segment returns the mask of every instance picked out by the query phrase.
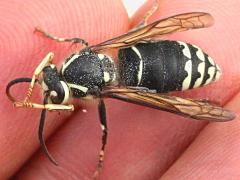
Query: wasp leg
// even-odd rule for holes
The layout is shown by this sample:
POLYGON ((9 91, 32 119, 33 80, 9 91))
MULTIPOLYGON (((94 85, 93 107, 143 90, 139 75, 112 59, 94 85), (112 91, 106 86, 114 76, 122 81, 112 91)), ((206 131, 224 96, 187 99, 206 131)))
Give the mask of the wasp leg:
POLYGON ((128 88, 134 90, 138 91, 143 92, 156 93, 156 90, 154 90, 144 87, 138 86, 136 87, 132 86, 128 86, 128 88))
POLYGON ((74 106, 72 104, 68 105, 54 104, 40 104, 28 102, 22 101, 24 102, 14 102, 14 106, 17 107, 28 108, 43 109, 51 111, 52 110, 63 110, 74 111, 74 106))
POLYGON ((79 43, 86 47, 88 46, 88 44, 84 39, 78 38, 63 38, 52 35, 49 33, 45 31, 38 27, 36 27, 35 30, 35 32, 37 32, 41 34, 45 37, 58 42, 71 42, 75 44, 75 43, 79 43))
POLYGON ((49 52, 44 58, 40 64, 39 64, 35 70, 33 75, 32 80, 28 89, 26 98, 25 98, 24 102, 28 102, 30 99, 32 95, 32 90, 33 92, 34 85, 36 81, 36 80, 41 72, 42 72, 43 68, 51 63, 52 63, 52 61, 54 54, 51 52, 49 52))
POLYGON ((107 137, 108 131, 107 127, 106 114, 105 104, 103 100, 101 98, 99 102, 98 108, 100 119, 101 126, 102 130, 102 145, 99 155, 99 161, 97 167, 97 168, 94 174, 94 178, 97 178, 103 166, 104 158, 104 154, 105 146, 107 142, 107 137))
POLYGON ((147 23, 149 18, 154 14, 159 7, 160 0, 155 0, 155 1, 150 10, 148 10, 144 16, 142 21, 131 30, 132 31, 134 31, 142 27, 147 25, 149 23, 147 23))

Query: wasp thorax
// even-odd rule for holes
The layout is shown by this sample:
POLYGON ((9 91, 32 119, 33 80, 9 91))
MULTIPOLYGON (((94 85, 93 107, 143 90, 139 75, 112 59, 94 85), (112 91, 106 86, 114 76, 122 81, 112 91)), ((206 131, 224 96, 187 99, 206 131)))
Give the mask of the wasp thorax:
POLYGON ((70 92, 69 93, 69 89, 67 85, 64 81, 62 81, 55 65, 51 64, 52 65, 47 66, 43 69, 41 85, 45 92, 49 94, 49 99, 52 103, 57 104, 64 104, 68 101, 70 92))
POLYGON ((110 58, 106 56, 93 53, 85 50, 79 53, 81 54, 74 54, 69 57, 63 64, 61 71, 61 76, 67 84, 71 91, 74 97, 84 97, 88 95, 94 95, 94 93, 101 91, 102 87, 106 85, 111 83, 115 78, 115 70, 114 65, 110 58))

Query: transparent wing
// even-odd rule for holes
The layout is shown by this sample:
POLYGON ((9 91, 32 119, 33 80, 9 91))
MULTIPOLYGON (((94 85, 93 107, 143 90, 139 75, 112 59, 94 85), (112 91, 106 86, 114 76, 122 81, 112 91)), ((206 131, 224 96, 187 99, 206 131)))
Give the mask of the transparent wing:
POLYGON ((228 110, 218 106, 210 103, 206 101, 195 100, 191 99, 186 99, 178 97, 161 94, 153 93, 130 89, 120 88, 112 88, 114 89, 107 90, 103 92, 103 96, 122 100, 128 102, 137 104, 161 110, 166 111, 180 115, 200 120, 219 121, 227 121, 231 120, 235 118, 235 114, 228 110))
POLYGON ((213 23, 213 18, 210 14, 202 12, 190 12, 192 13, 188 13, 176 15, 168 18, 156 21, 151 24, 148 25, 129 32, 125 34, 115 38, 106 41, 96 45, 89 47, 94 51, 100 51, 105 49, 114 48, 121 48, 128 47, 138 42, 143 41, 150 40, 156 37, 177 32, 185 31, 191 29, 203 28, 211 26, 213 23))

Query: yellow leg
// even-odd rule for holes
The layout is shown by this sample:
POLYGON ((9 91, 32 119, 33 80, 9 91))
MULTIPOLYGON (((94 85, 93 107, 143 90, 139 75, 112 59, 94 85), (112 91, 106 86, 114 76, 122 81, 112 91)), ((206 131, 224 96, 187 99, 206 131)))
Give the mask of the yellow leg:
POLYGON ((41 34, 45 37, 58 42, 66 42, 79 43, 83 45, 85 47, 89 46, 88 45, 88 43, 84 40, 80 38, 77 37, 73 38, 64 38, 55 36, 45 31, 38 27, 36 27, 35 30, 35 32, 37 32, 41 34))
POLYGON ((29 108, 44 109, 51 111, 52 110, 63 110, 74 111, 74 107, 73 105, 69 105, 53 104, 44 104, 46 105, 34 103, 28 102, 15 102, 14 105, 16 107, 29 108))
POLYGON ((40 64, 39 64, 35 70, 33 75, 32 80, 28 89, 26 98, 25 98, 24 102, 28 102, 30 99, 32 95, 32 92, 35 84, 36 78, 37 80, 40 73, 41 73, 44 67, 52 63, 52 61, 54 54, 51 52, 49 52, 44 58, 40 64))

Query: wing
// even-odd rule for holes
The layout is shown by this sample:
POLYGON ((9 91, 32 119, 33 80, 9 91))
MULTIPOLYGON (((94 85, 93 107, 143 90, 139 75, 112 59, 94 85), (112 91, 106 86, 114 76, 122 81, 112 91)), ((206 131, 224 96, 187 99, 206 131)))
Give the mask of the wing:
POLYGON ((106 90, 103 94, 103 96, 118 99, 129 102, 165 111, 171 112, 182 116, 186 116, 192 118, 200 120, 219 121, 227 121, 235 119, 235 114, 230 111, 216 105, 210 104, 209 102, 197 100, 180 98, 181 97, 169 96, 169 95, 153 93, 136 90, 120 88, 113 88, 115 89, 106 90))
POLYGON ((172 34, 170 33, 185 31, 190 29, 194 29, 208 27, 212 25, 213 23, 213 18, 210 14, 201 12, 190 12, 192 13, 187 13, 174 16, 154 22, 153 23, 138 29, 129 32, 125 34, 120 36, 90 47, 93 51, 100 51, 105 49, 114 48, 121 48, 128 47, 140 41, 148 40, 157 37, 167 34, 172 34))

